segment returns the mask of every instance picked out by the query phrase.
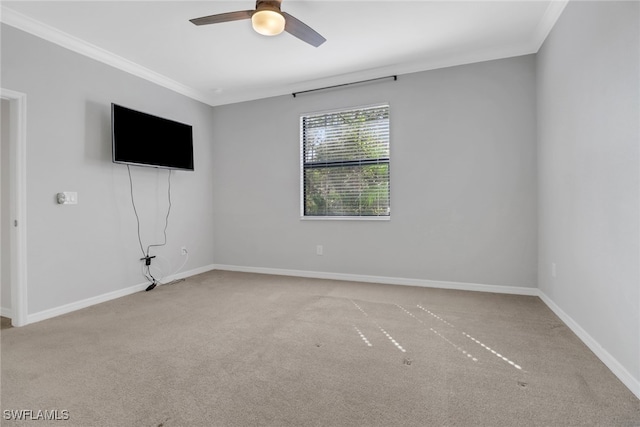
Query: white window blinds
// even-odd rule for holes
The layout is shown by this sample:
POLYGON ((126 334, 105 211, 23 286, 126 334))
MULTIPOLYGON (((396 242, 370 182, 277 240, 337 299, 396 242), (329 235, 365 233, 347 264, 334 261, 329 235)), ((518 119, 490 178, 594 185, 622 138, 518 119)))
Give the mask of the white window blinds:
POLYGON ((389 174, 389 105, 377 105, 327 113, 303 115, 301 121, 302 215, 306 217, 388 217, 390 213, 389 174))

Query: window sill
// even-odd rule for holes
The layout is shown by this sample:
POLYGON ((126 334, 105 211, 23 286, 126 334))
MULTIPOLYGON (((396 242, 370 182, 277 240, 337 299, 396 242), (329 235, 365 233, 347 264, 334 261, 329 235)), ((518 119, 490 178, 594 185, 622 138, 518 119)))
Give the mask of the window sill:
POLYGON ((390 221, 391 217, 389 216, 371 216, 367 217, 347 216, 303 216, 299 218, 304 221, 340 221, 344 220, 349 221, 390 221))

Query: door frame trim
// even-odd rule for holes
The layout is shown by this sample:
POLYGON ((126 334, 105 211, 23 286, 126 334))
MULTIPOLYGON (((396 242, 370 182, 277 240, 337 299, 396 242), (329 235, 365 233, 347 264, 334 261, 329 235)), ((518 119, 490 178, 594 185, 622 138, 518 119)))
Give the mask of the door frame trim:
POLYGON ((0 97, 10 101, 10 141, 9 146, 10 180, 10 192, 9 199, 11 220, 10 245, 11 292, 12 326, 23 326, 27 324, 28 307, 27 302, 27 243, 26 186, 27 100, 26 94, 6 89, 0 87, 0 97))

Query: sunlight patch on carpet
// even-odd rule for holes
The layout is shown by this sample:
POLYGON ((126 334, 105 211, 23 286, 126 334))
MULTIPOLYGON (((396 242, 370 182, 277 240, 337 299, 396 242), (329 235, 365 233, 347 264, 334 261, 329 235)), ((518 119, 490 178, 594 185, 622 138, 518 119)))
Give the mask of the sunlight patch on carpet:
POLYGON ((406 351, 390 334, 381 327, 374 321, 374 322, 376 325, 385 336, 401 351, 403 352, 407 352, 406 351))
MULTIPOLYGON (((451 345, 474 362, 476 362, 479 360, 473 356, 461 347, 457 345, 448 339, 433 328, 429 328, 430 332, 431 331, 451 345)), ((409 311, 400 305, 398 304, 394 304, 399 308, 406 314, 418 321, 420 323, 424 325, 424 322, 409 311)), ((454 327, 453 325, 445 321, 438 316, 423 308, 422 306, 418 305, 418 307, 427 312, 441 321, 447 324, 452 327, 454 327)))
POLYGON ((385 330, 374 320, 369 317, 366 311, 354 301, 350 299, 351 303, 356 306, 357 309, 362 312, 363 315, 370 318, 377 328, 394 344, 397 349, 399 349, 402 353, 406 352, 406 349, 401 346, 389 333, 385 330))
POLYGON ((499 358, 506 362, 510 365, 514 367, 519 370, 522 370, 522 367, 517 364, 506 357, 499 353, 495 350, 489 347, 475 338, 468 334, 464 332, 461 333, 468 338, 484 348, 488 351, 495 355, 499 358))
POLYGON ((369 347, 373 347, 373 346, 366 337, 360 330, 357 326, 353 325, 355 329, 361 338, 369 347))
POLYGON ((429 310, 418 304, 417 307, 426 312, 438 320, 451 327, 456 327, 439 316, 435 314, 429 310))

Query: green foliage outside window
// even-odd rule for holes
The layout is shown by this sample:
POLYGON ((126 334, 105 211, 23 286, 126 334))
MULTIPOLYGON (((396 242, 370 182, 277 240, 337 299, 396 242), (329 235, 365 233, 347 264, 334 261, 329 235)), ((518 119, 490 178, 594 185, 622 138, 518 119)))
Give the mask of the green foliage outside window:
POLYGON ((303 172, 304 216, 390 216, 389 179, 389 107, 384 105, 344 111, 305 116, 302 118, 303 172))

